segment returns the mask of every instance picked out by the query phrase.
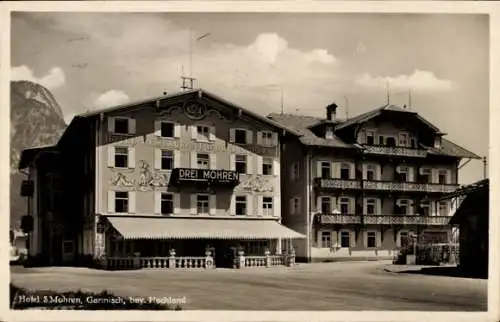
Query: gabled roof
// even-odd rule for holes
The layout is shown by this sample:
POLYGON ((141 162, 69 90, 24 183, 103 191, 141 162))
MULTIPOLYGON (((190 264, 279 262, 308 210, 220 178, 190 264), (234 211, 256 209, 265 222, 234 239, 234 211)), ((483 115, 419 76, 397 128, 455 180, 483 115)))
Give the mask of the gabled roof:
POLYGON ((57 147, 54 143, 54 145, 45 145, 27 148, 22 150, 21 153, 18 168, 19 170, 27 168, 32 161, 40 152, 45 151, 53 151, 57 149, 57 147))
POLYGON ((485 179, 469 185, 464 186, 452 193, 445 195, 442 199, 449 199, 461 196, 465 196, 465 199, 461 203, 457 210, 451 219, 449 224, 453 225, 460 224, 467 216, 474 215, 487 218, 489 214, 489 179, 485 179))
POLYGON ((417 113, 401 107, 394 105, 388 104, 383 106, 359 115, 354 117, 343 123, 337 126, 336 129, 341 129, 346 128, 353 125, 365 122, 375 117, 381 115, 385 111, 397 112, 404 113, 409 115, 413 115, 419 120, 433 130, 441 134, 439 129, 434 125, 422 117, 417 113))
POLYGON ((329 147, 342 148, 357 148, 356 145, 346 143, 336 136, 331 139, 327 139, 316 136, 310 128, 323 120, 316 117, 300 115, 272 113, 267 117, 281 124, 289 129, 302 134, 299 138, 301 143, 307 146, 329 147))

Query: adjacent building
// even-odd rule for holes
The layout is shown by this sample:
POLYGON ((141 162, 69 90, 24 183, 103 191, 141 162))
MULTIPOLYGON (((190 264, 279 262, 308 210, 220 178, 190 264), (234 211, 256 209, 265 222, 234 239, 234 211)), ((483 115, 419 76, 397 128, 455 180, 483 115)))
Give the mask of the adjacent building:
POLYGON ((326 109, 326 114, 324 118, 285 114, 272 114, 267 117, 299 135, 282 144, 281 162, 282 166, 282 198, 283 224, 305 235, 306 239, 293 241, 298 258, 307 261, 394 257, 394 251, 407 243, 409 236, 416 235, 426 242, 447 242, 451 237, 450 219, 455 209, 449 200, 439 199, 445 194, 455 191, 458 187, 458 169, 461 159, 478 159, 479 157, 445 138, 445 133, 417 113, 404 108, 389 104, 346 120, 336 119, 337 105, 331 104, 326 109))
POLYGON ((78 115, 74 118, 56 145, 27 149, 21 154, 20 169, 29 168, 29 178, 23 186, 23 195, 27 197, 31 209, 23 224, 30 233, 30 255, 47 264, 73 263, 87 259, 116 258, 127 258, 134 255, 143 258, 168 257, 174 249, 177 256, 203 256, 209 248, 217 266, 227 265, 228 255, 237 248, 249 255, 262 255, 268 250, 277 255, 290 251, 290 239, 305 237, 281 224, 281 159, 281 144, 297 137, 300 133, 200 89, 188 91, 78 115))

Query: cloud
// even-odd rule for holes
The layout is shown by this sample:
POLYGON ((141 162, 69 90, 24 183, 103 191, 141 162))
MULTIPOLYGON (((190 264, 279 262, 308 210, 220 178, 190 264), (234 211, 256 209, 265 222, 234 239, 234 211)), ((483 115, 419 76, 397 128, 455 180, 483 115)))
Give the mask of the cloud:
POLYGON ((401 75, 394 77, 384 76, 386 77, 374 77, 368 73, 365 73, 356 78, 355 82, 357 85, 367 89, 372 89, 376 90, 385 89, 388 83, 391 89, 411 89, 424 92, 441 91, 448 91, 454 89, 454 84, 452 81, 438 78, 433 72, 429 71, 416 70, 410 75, 401 75))
POLYGON ((108 90, 108 91, 98 96, 94 101, 92 105, 93 108, 101 108, 110 107, 126 103, 130 100, 129 96, 124 92, 120 90, 108 90))
POLYGON ((357 45, 356 49, 356 53, 359 54, 364 54, 366 52, 366 48, 362 41, 360 40, 357 45))
POLYGON ((49 89, 55 89, 60 87, 64 85, 66 81, 65 74, 63 70, 59 67, 54 67, 49 70, 46 74, 38 78, 34 76, 33 70, 25 65, 20 65, 22 66, 12 67, 11 72, 11 78, 13 81, 24 80, 31 81, 39 84, 49 89))

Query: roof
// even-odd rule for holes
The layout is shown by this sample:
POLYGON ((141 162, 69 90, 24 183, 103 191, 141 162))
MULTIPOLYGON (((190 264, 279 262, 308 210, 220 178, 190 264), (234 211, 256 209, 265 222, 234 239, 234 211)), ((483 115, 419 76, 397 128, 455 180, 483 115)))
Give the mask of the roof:
POLYGON ((38 146, 27 148, 21 151, 20 159, 18 167, 18 169, 23 169, 27 167, 36 156, 39 153, 43 151, 47 151, 56 150, 56 145, 40 145, 42 146, 38 146))
POLYGON ((467 217, 473 215, 483 217, 488 217, 489 213, 489 180, 485 179, 475 183, 462 187, 453 193, 449 194, 447 198, 451 198, 465 195, 465 199, 461 203, 449 223, 453 225, 459 224, 467 217))
POLYGON ((124 239, 262 239, 285 238, 305 238, 305 236, 288 228, 273 220, 228 219, 174 218, 129 217, 107 217, 112 226, 122 235, 124 239))
POLYGON ((299 138, 302 144, 309 146, 334 147, 339 148, 357 148, 355 145, 346 143, 336 136, 331 139, 328 139, 316 136, 313 131, 310 130, 310 127, 320 124, 322 120, 321 118, 309 116, 288 114, 281 114, 273 113, 268 115, 269 118, 296 132, 302 134, 299 138))
POLYGON ((204 89, 193 89, 182 92, 178 92, 173 94, 156 97, 124 104, 100 109, 95 110, 76 115, 73 120, 80 118, 87 118, 103 114, 116 112, 140 105, 149 103, 153 103, 157 101, 166 101, 191 95, 196 94, 200 96, 205 96, 218 101, 223 104, 241 112, 264 123, 289 132, 294 135, 300 135, 292 130, 288 129, 281 124, 273 121, 264 116, 260 115, 226 100, 204 89))
POLYGON ((401 107, 395 105, 387 104, 383 106, 359 115, 350 119, 342 124, 336 127, 336 129, 342 129, 350 126, 356 124, 367 121, 379 115, 385 111, 399 112, 411 115, 413 115, 433 130, 440 133, 439 129, 428 121, 422 117, 417 113, 401 107))
POLYGON ((484 179, 474 183, 462 186, 453 192, 444 195, 439 199, 442 200, 451 199, 456 197, 463 196, 470 194, 479 190, 485 190, 489 189, 489 179, 484 179))

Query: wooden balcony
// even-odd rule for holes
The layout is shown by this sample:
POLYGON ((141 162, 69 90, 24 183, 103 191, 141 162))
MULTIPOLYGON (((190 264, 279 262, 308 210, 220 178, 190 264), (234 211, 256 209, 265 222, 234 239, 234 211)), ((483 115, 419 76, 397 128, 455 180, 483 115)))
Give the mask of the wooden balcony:
POLYGON ((406 147, 395 147, 375 145, 363 145, 364 151, 367 154, 386 155, 393 156, 410 157, 423 158, 427 157, 427 151, 423 149, 410 148, 406 147))
POLYGON ((430 225, 439 226, 448 225, 451 218, 450 216, 428 216, 406 215, 354 215, 332 214, 321 214, 321 224, 366 224, 389 225, 430 225))
POLYGON ((391 191, 412 192, 444 193, 449 193, 454 191, 458 188, 458 184, 437 184, 427 183, 405 182, 383 181, 363 181, 363 189, 366 190, 391 191))
POLYGON ((333 189, 352 190, 356 190, 361 189, 361 182, 360 180, 352 179, 344 179, 324 178, 316 178, 315 181, 315 186, 322 189, 333 189))

